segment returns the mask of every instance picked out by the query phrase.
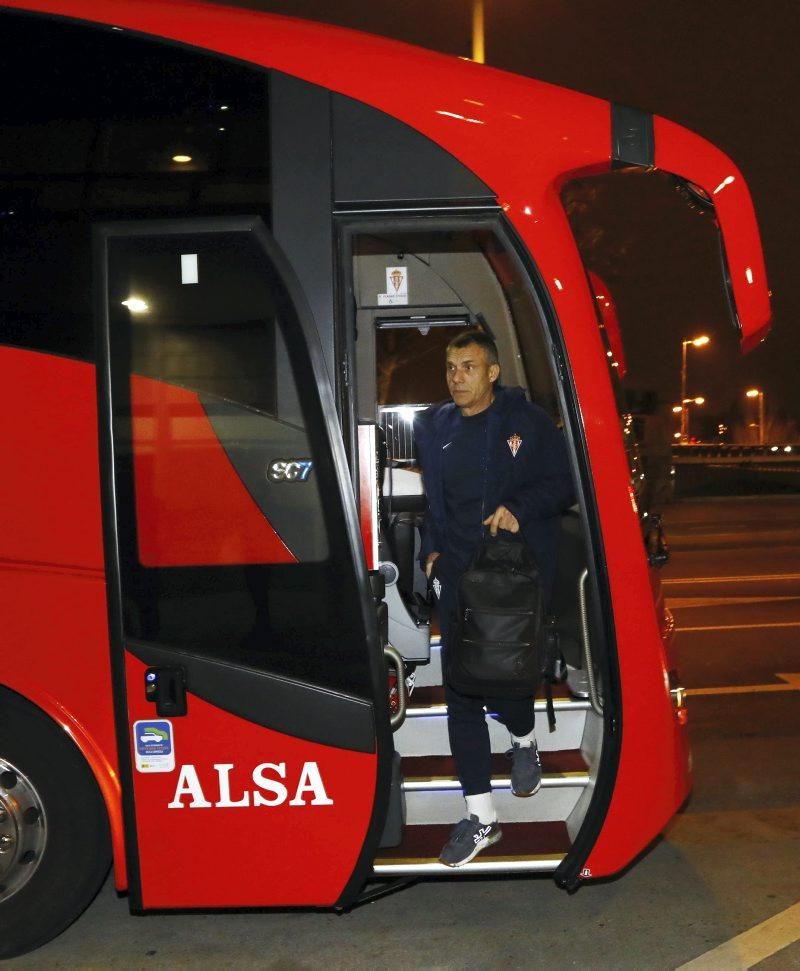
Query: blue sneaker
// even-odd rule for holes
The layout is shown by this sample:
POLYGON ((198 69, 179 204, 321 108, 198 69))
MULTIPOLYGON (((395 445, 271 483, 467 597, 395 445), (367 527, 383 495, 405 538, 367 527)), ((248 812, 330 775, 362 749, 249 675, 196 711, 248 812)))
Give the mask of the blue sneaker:
POLYGON ((472 813, 468 818, 462 819, 454 828, 438 859, 444 865, 455 868, 470 862, 479 852, 499 841, 502 836, 502 832, 497 822, 483 823, 472 813))
POLYGON ((542 776, 540 759, 537 745, 535 741, 530 746, 520 746, 517 742, 513 743, 510 753, 512 759, 511 784, 511 790, 514 795, 520 797, 528 797, 536 793, 541 786, 542 776))

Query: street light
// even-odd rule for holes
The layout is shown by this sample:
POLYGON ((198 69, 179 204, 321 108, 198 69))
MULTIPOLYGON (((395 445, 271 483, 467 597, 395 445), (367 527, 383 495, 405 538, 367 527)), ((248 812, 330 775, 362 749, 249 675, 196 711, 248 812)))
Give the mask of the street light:
POLYGON ((710 342, 710 338, 704 334, 699 337, 682 341, 681 395, 682 404, 681 419, 681 429, 680 438, 681 444, 686 444, 688 437, 688 412, 686 407, 687 399, 686 389, 687 367, 687 349, 689 345, 696 347, 702 347, 706 345, 710 342))
POLYGON ((684 398, 681 404, 673 407, 672 410, 674 414, 680 414, 681 418, 681 432, 673 437, 680 438, 682 444, 687 444, 689 436, 689 405, 703 405, 706 400, 704 396, 699 396, 692 398, 684 398))
POLYGON ((759 440, 760 445, 764 445, 764 391, 754 388, 746 391, 746 397, 751 398, 758 398, 758 404, 759 418, 758 422, 759 440))

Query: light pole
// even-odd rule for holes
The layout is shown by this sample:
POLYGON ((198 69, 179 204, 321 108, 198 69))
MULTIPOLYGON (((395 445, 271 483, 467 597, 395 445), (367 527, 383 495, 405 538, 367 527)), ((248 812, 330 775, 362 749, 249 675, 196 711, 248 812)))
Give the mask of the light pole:
POLYGON ((699 337, 682 341, 681 393, 681 420, 680 443, 686 444, 688 437, 688 420, 686 384, 687 380, 687 349, 689 345, 696 347, 702 347, 706 345, 710 342, 710 338, 704 334, 699 337))
POLYGON ((472 0, 472 60, 481 64, 485 63, 485 35, 484 0, 472 0))
POLYGON ((681 444, 687 444, 689 437, 689 405, 703 405, 706 399, 702 396, 698 396, 694 398, 684 398, 681 404, 674 406, 672 410, 675 415, 680 414, 681 418, 681 432, 674 437, 680 438, 681 444))
POLYGON ((764 391, 754 388, 746 391, 746 397, 751 398, 758 398, 758 408, 759 418, 758 422, 759 444, 764 445, 764 391))

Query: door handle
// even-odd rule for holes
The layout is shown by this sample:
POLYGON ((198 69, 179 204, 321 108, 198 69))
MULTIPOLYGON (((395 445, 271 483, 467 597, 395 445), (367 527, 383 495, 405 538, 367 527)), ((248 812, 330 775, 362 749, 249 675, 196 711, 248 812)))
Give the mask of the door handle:
POLYGON ((390 717, 390 725, 393 732, 401 726, 405 720, 407 708, 407 692, 405 678, 405 669, 403 659, 397 650, 387 642, 384 646, 384 653, 388 666, 394 667, 396 674, 396 682, 398 697, 398 703, 397 712, 390 717))
POLYGON ((157 716, 165 717, 174 717, 187 715, 186 680, 185 670, 181 667, 148 667, 145 673, 145 694, 146 700, 155 703, 157 716))

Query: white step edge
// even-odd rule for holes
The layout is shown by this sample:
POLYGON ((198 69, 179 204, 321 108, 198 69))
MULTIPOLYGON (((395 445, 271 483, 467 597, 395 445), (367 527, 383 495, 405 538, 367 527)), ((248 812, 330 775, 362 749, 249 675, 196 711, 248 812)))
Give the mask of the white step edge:
MULTIPOLYGON (((425 791, 440 791, 461 790, 461 785, 457 778, 451 777, 438 777, 427 779, 415 778, 405 779, 402 787, 404 792, 425 791)), ((551 774, 543 774, 541 788, 586 787, 589 783, 590 777, 588 772, 573 772, 575 773, 551 774)), ((510 777, 493 777, 491 781, 492 789, 510 789, 511 783, 510 777)))
MULTIPOLYGON (((442 716, 447 716, 447 706, 443 703, 438 703, 433 705, 407 708, 406 720, 421 717, 442 716)), ((589 700, 584 700, 561 698, 553 698, 553 706, 555 713, 566 711, 582 711, 589 710, 591 706, 589 700)), ((536 700, 534 708, 537 713, 546 712, 547 708, 545 700, 536 700)))
POLYGON ((544 856, 529 859, 487 860, 477 860, 458 868, 452 868, 436 862, 399 862, 388 864, 376 863, 373 867, 373 873, 378 876, 431 875, 447 876, 514 873, 550 873, 556 870, 566 855, 542 855, 544 856))

